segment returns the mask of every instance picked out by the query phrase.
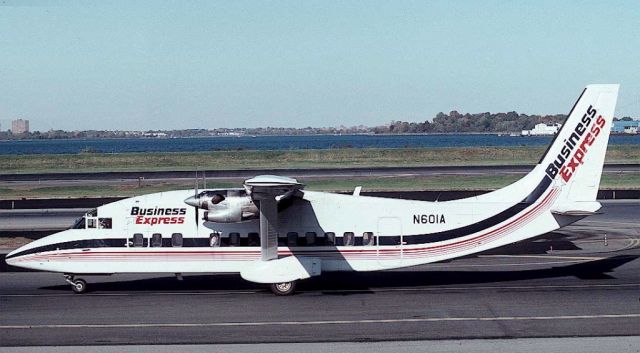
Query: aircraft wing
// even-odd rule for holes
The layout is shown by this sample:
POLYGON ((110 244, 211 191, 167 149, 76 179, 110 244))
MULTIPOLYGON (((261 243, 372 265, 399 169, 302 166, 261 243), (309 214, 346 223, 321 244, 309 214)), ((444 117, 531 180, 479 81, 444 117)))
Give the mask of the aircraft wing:
POLYGON ((265 261, 277 259, 278 233, 278 201, 293 197, 305 186, 295 179, 286 177, 270 175, 262 175, 246 180, 244 186, 250 196, 258 206, 260 215, 260 230, 261 260, 265 261))

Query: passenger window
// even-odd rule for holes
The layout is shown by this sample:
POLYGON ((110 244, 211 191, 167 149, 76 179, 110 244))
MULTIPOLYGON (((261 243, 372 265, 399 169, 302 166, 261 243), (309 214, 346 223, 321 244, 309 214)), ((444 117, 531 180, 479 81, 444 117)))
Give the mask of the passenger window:
POLYGON ((219 247, 221 242, 220 241, 220 237, 221 239, 220 233, 216 232, 210 234, 210 239, 209 243, 210 247, 219 247))
POLYGON ((311 246, 315 245, 316 241, 316 233, 314 232, 306 232, 305 235, 306 245, 311 246))
POLYGON ((154 233, 153 235, 152 233, 151 243, 151 247, 162 247, 162 235, 159 233, 154 233))
POLYGON ((260 238, 259 233, 252 232, 248 234, 248 246, 260 246, 260 238))
POLYGON ((287 235, 287 246, 291 247, 292 246, 297 246, 298 234, 297 232, 288 232, 287 235))
POLYGON ((347 232, 343 233, 343 245, 346 246, 353 246, 355 243, 355 237, 353 232, 347 232))
POLYGON ((374 232, 364 232, 363 235, 363 246, 371 246, 375 245, 375 239, 373 233, 374 232))
POLYGON ((101 229, 112 229, 112 218, 100 218, 98 220, 100 230, 101 229))
POLYGON ((333 232, 326 232, 325 235, 325 239, 326 245, 335 245, 335 233, 333 232))
POLYGON ((135 233, 134 235, 133 233, 133 246, 136 247, 144 247, 144 239, 143 234, 139 233, 135 233))
POLYGON ((181 233, 173 233, 171 237, 171 241, 172 247, 182 247, 183 245, 183 238, 181 233))
POLYGON ((229 235, 230 241, 230 246, 239 246, 240 244, 240 233, 235 232, 231 232, 229 235))

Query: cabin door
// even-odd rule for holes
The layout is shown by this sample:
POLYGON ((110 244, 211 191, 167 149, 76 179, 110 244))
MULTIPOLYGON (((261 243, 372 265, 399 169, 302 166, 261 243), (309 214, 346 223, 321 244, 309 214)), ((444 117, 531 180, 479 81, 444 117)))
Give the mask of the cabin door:
POLYGON ((403 247, 404 243, 401 220, 396 217, 382 217, 378 219, 376 238, 377 254, 378 261, 390 264, 401 263, 403 256, 403 247))

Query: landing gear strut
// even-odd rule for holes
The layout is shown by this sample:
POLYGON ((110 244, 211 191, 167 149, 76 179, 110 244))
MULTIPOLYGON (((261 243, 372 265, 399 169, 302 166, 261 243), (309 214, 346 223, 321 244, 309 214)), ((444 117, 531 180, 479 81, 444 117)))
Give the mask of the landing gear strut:
POLYGON ((73 275, 65 274, 64 277, 66 282, 70 284, 72 289, 74 293, 79 294, 85 293, 87 289, 87 282, 84 280, 80 278, 75 279, 73 275))
POLYGON ((270 284, 270 289, 275 295, 282 296, 290 295, 295 292, 296 286, 297 281, 293 281, 289 282, 277 283, 270 284))

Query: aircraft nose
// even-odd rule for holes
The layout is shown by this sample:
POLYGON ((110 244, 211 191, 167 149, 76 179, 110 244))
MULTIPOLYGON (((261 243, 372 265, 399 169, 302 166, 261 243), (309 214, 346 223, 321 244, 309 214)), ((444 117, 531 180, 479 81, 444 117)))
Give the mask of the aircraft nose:
POLYGON ((199 207, 199 201, 198 197, 194 196, 192 196, 188 198, 183 201, 188 205, 195 207, 199 207))
POLYGON ((5 262, 9 265, 13 265, 13 264, 15 261, 15 256, 19 254, 24 251, 24 246, 21 247, 16 249, 8 253, 5 257, 5 262))

